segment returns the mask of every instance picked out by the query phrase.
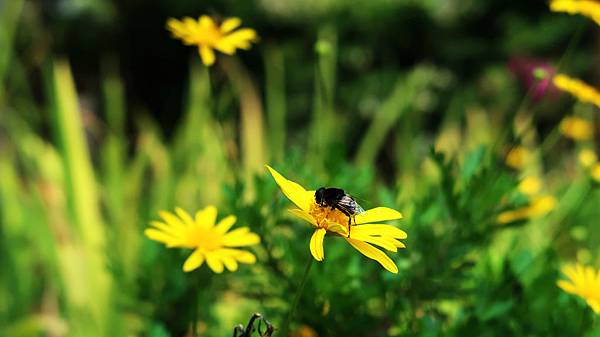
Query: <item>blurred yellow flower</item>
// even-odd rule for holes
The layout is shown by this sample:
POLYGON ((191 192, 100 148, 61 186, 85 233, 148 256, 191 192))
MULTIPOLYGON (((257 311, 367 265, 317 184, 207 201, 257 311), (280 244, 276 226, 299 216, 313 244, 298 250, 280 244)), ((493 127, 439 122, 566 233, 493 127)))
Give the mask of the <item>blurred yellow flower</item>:
POLYGON ((576 14, 580 14, 586 16, 590 18, 596 22, 596 24, 600 25, 600 5, 597 1, 583 0, 552 0, 550 3, 550 7, 551 11, 558 12, 564 12, 572 15, 576 14))
POLYGON ((566 292, 583 298, 596 314, 600 314, 600 270, 594 270, 594 268, 580 264, 568 265, 562 268, 562 272, 569 280, 558 280, 557 285, 566 292))
POLYGON ((547 214, 554 209, 557 203, 556 199, 550 195, 544 195, 533 198, 528 206, 518 209, 510 211, 506 211, 499 214, 496 219, 498 223, 503 224, 525 219, 530 218, 537 218, 543 216, 547 214))
POLYGON ((314 329, 307 325, 304 324, 299 326, 296 330, 291 332, 291 337, 318 337, 318 335, 314 329))
POLYGON ((542 185, 542 182, 538 177, 534 176, 528 176, 521 181, 518 186, 518 190, 523 194, 528 196, 532 196, 538 194, 541 189, 542 185))
POLYGON ((593 126, 589 121, 579 117, 565 117, 561 122, 559 126, 560 132, 565 136, 572 139, 577 140, 588 140, 592 138, 593 134, 593 126))
POLYGON ((256 258, 251 252, 231 248, 254 245, 260 243, 260 238, 257 234, 250 232, 249 227, 242 227, 229 231, 236 221, 236 217, 232 215, 227 216, 215 225, 218 210, 213 206, 208 206, 202 210, 198 211, 193 219, 186 211, 176 207, 175 214, 160 210, 159 214, 163 221, 151 221, 152 228, 145 229, 144 234, 151 239, 163 243, 169 248, 176 247, 194 249, 193 253, 188 257, 183 266, 183 270, 187 272, 197 269, 206 260, 208 266, 216 273, 221 273, 225 266, 230 272, 238 269, 238 263, 251 264, 256 263, 256 258))
POLYGON ((579 152, 578 157, 579 162, 583 167, 588 168, 592 167, 597 161, 597 156, 595 152, 593 150, 589 149, 584 149, 579 152))
POLYGON ((598 163, 594 165, 591 170, 591 174, 592 178, 598 182, 600 182, 600 164, 598 163))
POLYGON ((211 17, 203 15, 197 21, 190 17, 186 17, 181 20, 170 18, 167 22, 167 29, 171 31, 174 37, 182 40, 185 45, 197 45, 199 54, 204 64, 207 66, 214 64, 215 58, 214 49, 226 54, 231 55, 235 54, 236 49, 249 49, 252 42, 256 42, 258 38, 255 30, 249 28, 245 28, 236 30, 241 24, 240 18, 229 18, 223 21, 221 25, 217 25, 211 17))
POLYGON ((506 157, 505 161, 507 165, 515 169, 522 169, 531 156, 531 151, 522 146, 516 146, 509 151, 506 157))
POLYGON ((579 100, 586 103, 591 103, 600 108, 600 93, 596 89, 581 81, 580 80, 571 78, 563 74, 558 74, 553 78, 553 82, 555 86, 559 89, 568 93, 575 97, 579 100))
POLYGON ((385 207, 379 207, 368 210, 355 216, 355 222, 348 237, 348 217, 337 209, 331 210, 320 206, 315 202, 315 190, 306 191, 301 185, 287 179, 269 166, 266 166, 285 196, 296 205, 298 209, 289 209, 292 214, 306 221, 315 227, 315 231, 310 240, 310 251, 313 257, 318 261, 324 260, 323 242, 325 234, 342 237, 352 246, 364 255, 378 262, 387 270, 393 273, 398 273, 398 269, 394 262, 383 252, 372 245, 381 247, 389 251, 396 252, 398 248, 405 248, 404 244, 398 240, 407 238, 407 233, 391 225, 377 224, 371 224, 375 222, 393 220, 402 218, 401 212, 385 207))

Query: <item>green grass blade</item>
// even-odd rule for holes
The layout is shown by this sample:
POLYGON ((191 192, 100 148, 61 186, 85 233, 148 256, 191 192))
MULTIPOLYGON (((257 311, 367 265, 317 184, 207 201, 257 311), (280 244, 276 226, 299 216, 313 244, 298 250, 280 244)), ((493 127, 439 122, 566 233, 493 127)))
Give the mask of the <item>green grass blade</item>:
POLYGON ((270 151, 272 161, 279 162, 283 160, 286 134, 286 107, 285 84, 285 67, 284 56, 282 50, 275 46, 267 46, 264 56, 266 83, 266 108, 268 120, 268 128, 267 128, 270 151))
POLYGON ((111 278, 107 270, 107 263, 105 253, 105 232, 100 215, 98 192, 89 152, 87 146, 74 83, 69 66, 65 60, 51 63, 46 74, 48 94, 51 105, 51 118, 53 123, 54 135, 59 145, 59 152, 64 163, 65 175, 65 187, 70 218, 76 229, 80 244, 67 247, 63 250, 64 256, 62 268, 62 277, 66 287, 72 286, 85 287, 85 291, 77 292, 78 296, 68 299, 74 313, 71 317, 74 324, 90 324, 83 330, 95 336, 104 336, 109 325, 107 318, 111 312, 110 301, 111 278))

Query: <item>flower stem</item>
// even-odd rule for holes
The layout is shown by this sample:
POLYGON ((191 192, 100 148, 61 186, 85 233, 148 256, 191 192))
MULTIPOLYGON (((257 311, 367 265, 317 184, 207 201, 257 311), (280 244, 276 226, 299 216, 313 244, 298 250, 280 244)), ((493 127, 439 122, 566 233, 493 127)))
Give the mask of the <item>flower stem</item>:
POLYGON ((197 274, 195 288, 195 292, 193 298, 194 298, 193 307, 192 320, 191 324, 192 334, 193 337, 198 337, 198 330, 197 325, 199 317, 198 318, 199 313, 200 291, 201 280, 200 273, 195 273, 197 274))
POLYGON ((312 256, 309 256, 309 259, 307 263, 302 277, 301 282, 296 293, 286 320, 284 322, 282 332, 282 336, 287 337, 289 332, 289 326, 293 317, 293 315, 297 306, 305 285, 308 279, 308 276, 314 260, 312 256))

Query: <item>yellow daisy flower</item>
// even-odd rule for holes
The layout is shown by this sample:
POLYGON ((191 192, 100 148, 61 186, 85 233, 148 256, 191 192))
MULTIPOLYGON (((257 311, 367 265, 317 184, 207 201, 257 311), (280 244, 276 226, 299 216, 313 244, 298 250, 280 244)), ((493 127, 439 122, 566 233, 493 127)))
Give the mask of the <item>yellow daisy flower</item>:
POLYGON ((598 182, 600 182, 600 163, 598 163, 594 165, 591 170, 591 174, 592 178, 598 182))
POLYGON ((531 159, 532 155, 531 151, 526 148, 522 146, 516 146, 509 151, 505 159, 506 164, 511 167, 515 169, 523 169, 528 161, 531 159))
POLYGON ((592 167, 595 163, 596 164, 598 159, 596 154, 593 150, 589 149, 584 149, 579 152, 578 157, 579 162, 583 167, 588 168, 592 167))
POLYGON ((580 80, 572 78, 563 74, 557 74, 553 79, 553 83, 557 88, 570 94, 575 97, 579 100, 586 103, 591 103, 600 108, 600 93, 594 88, 580 80))
POLYGON ((221 25, 217 25, 211 17, 203 15, 197 21, 190 17, 186 17, 181 20, 170 18, 167 22, 167 29, 171 31, 174 37, 182 40, 185 45, 197 45, 200 57, 207 67, 215 63, 215 55, 213 49, 217 50, 228 55, 233 55, 237 49, 249 49, 252 42, 256 42, 258 38, 255 30, 249 28, 245 28, 236 30, 241 24, 240 18, 229 18, 223 21, 221 25))
POLYGON ((158 212, 163 221, 151 221, 152 228, 145 229, 144 234, 151 239, 163 243, 169 248, 183 248, 194 249, 193 253, 188 257, 183 266, 183 270, 187 272, 197 269, 206 261, 208 266, 216 273, 221 273, 226 267, 230 272, 238 269, 238 263, 251 264, 256 263, 256 257, 250 252, 233 248, 254 245, 260 243, 260 238, 257 234, 250 232, 249 227, 242 227, 229 231, 236 221, 236 217, 232 215, 227 216, 215 225, 218 210, 213 206, 208 206, 202 210, 198 211, 193 218, 181 208, 175 208, 175 214, 164 211, 158 212))
POLYGON ((541 179, 535 176, 528 176, 521 181, 518 186, 518 190, 523 194, 529 196, 533 196, 538 194, 541 189, 542 185, 542 183, 541 179))
POLYGON ((389 251, 396 252, 398 248, 405 248, 405 245, 398 239, 407 239, 407 233, 393 226, 381 224, 372 224, 376 222, 392 220, 403 218, 400 212, 384 207, 377 207, 356 215, 354 219, 356 224, 352 228, 348 236, 348 217, 337 209, 332 210, 320 206, 315 202, 315 190, 306 191, 300 184, 287 179, 269 166, 266 166, 285 196, 296 205, 298 209, 289 209, 292 214, 306 221, 315 227, 315 231, 310 240, 310 251, 313 257, 318 261, 324 260, 323 240, 326 234, 342 237, 352 246, 364 255, 378 262, 387 270, 393 273, 398 273, 398 269, 394 262, 383 252, 372 245, 381 247, 389 251))
POLYGON ((554 0, 550 2, 550 7, 551 11, 558 12, 564 12, 572 15, 576 14, 580 14, 586 16, 590 18, 596 22, 596 24, 600 25, 600 5, 597 1, 581 0, 554 0))
POLYGON ((600 270, 595 270, 591 267, 578 264, 574 265, 568 265, 562 268, 562 272, 569 280, 558 280, 557 285, 566 292, 583 298, 596 314, 600 314, 600 270))
POLYGON ((565 117, 561 122, 559 127, 560 132, 565 136, 572 139, 581 141, 584 140, 590 140, 593 136, 593 127, 591 123, 587 120, 582 118, 576 117, 565 117))
POLYGON ((529 218, 537 218, 546 215, 556 207, 557 201, 553 196, 549 195, 544 195, 533 198, 528 206, 519 209, 508 211, 503 212, 498 215, 496 219, 498 223, 502 224, 506 224, 512 222, 529 218))

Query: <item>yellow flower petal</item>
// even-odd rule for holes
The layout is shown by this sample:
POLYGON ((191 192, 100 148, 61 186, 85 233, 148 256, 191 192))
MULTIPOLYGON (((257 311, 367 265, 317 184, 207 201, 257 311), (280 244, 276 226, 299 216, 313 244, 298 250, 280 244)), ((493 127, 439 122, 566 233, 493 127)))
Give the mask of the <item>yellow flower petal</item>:
POLYGON ((147 229, 143 232, 149 239, 163 243, 169 245, 175 242, 176 239, 172 236, 162 231, 161 231, 154 229, 147 229))
POLYGON ((224 37, 221 41, 226 44, 228 44, 237 48, 244 49, 248 49, 250 46, 250 42, 257 40, 257 34, 255 30, 247 28, 243 29, 240 29, 224 37))
POLYGON ((576 14, 580 14, 588 17, 595 21, 597 25, 600 25, 600 5, 597 1, 583 0, 573 1, 575 0, 552 0, 550 3, 550 7, 551 11, 558 12, 564 12, 572 15, 576 14))
POLYGON ((218 256, 221 260, 224 265, 228 270, 232 272, 237 270, 238 268, 238 264, 236 260, 231 256, 224 254, 219 254, 218 256))
POLYGON ((260 238, 257 234, 248 232, 237 232, 239 233, 230 232, 234 234, 229 234, 222 238, 222 245, 225 247, 239 247, 253 245, 260 243, 260 238))
POLYGON ((206 15, 201 15, 203 16, 200 16, 198 21, 199 25, 200 28, 207 29, 213 28, 215 25, 215 23, 212 18, 206 15))
POLYGON ((213 65, 215 61, 215 55, 213 50, 209 47, 205 45, 200 45, 199 48, 199 54, 201 58, 204 65, 209 66, 213 65))
POLYGON ((199 211, 195 214, 195 221, 197 225, 204 228, 208 228, 213 227, 216 221, 217 215, 217 211, 216 207, 211 205, 199 211))
POLYGON ((590 299, 586 301, 587 303, 592 309, 596 314, 600 314, 600 301, 598 300, 596 300, 590 299))
POLYGON ((562 272, 569 280, 558 280, 557 285, 566 292, 583 298, 586 302, 596 313, 599 308, 600 300, 600 270, 596 270, 590 266, 586 266, 579 264, 574 265, 567 265, 562 268, 562 272))
POLYGON ((539 217, 545 215, 551 211, 556 207, 557 201, 555 197, 551 195, 545 195, 534 198, 531 202, 531 204, 528 210, 528 217, 539 217))
POLYGON ((219 250, 219 254, 224 254, 231 257, 235 258, 238 262, 246 264, 253 264, 257 261, 255 255, 249 252, 242 250, 238 249, 224 248, 219 250))
POLYGON ((557 283, 557 284, 560 288, 566 292, 573 294, 576 293, 576 287, 571 283, 564 280, 559 280, 557 283))
POLYGON ((354 233, 363 233, 369 235, 380 235, 387 236, 398 239, 406 239, 408 235, 402 230, 396 227, 390 225, 380 224, 367 224, 361 225, 353 226, 351 232, 354 233))
POLYGON ((167 29, 171 31, 174 36, 178 38, 181 38, 186 35, 186 28, 184 23, 176 19, 172 18, 171 18, 167 20, 167 29))
POLYGON ((161 231, 174 237, 176 237, 180 235, 181 231, 179 231, 171 226, 168 225, 158 221, 151 221, 150 224, 157 229, 161 231))
POLYGON ((571 138, 575 140, 590 140, 593 136, 593 127, 590 121, 577 117, 565 117, 561 122, 559 126, 561 133, 567 137, 571 138))
POLYGON ((350 238, 346 238, 347 242, 364 255, 371 259, 375 260, 381 264, 385 269, 393 273, 398 273, 398 269, 394 262, 383 252, 367 243, 357 240, 350 238))
POLYGON ((184 263, 183 267, 183 271, 185 272, 189 272, 194 270, 200 267, 204 261, 204 254, 198 249, 197 249, 188 257, 184 263))
POLYGON ((397 247, 393 240, 383 237, 370 236, 365 234, 355 233, 352 229, 350 233, 350 238, 369 243, 379 246, 389 251, 397 252, 397 247))
POLYGON ((384 207, 379 207, 371 209, 366 211, 355 216, 355 224, 363 224, 384 221, 400 219, 402 218, 402 214, 399 212, 390 208, 384 207))
POLYGON ((225 40, 222 39, 216 42, 215 42, 213 47, 217 50, 225 54, 230 55, 234 55, 235 53, 236 47, 230 43, 225 40))
POLYGON ((164 211, 159 211, 158 213, 160 217, 164 220, 166 224, 170 226, 175 230, 180 231, 185 230, 185 226, 181 220, 176 216, 168 212, 164 211))
POLYGON ((328 222, 327 229, 327 231, 335 233, 341 235, 339 236, 347 237, 348 235, 348 229, 347 225, 343 225, 336 223, 328 222))
POLYGON ((194 221, 190 215, 185 211, 181 208, 177 207, 178 208, 175 208, 176 213, 180 218, 183 222, 185 226, 192 226, 194 225, 194 221))
POLYGON ((280 174, 270 166, 266 165, 266 167, 269 171, 285 196, 302 210, 308 212, 310 208, 310 204, 314 201, 314 191, 307 191, 299 184, 287 179, 280 174))
POLYGON ((598 182, 600 182, 600 164, 596 164, 592 167, 591 172, 591 174, 592 178, 598 182))
POLYGON ((324 254, 323 243, 324 237, 327 231, 322 228, 316 229, 312 236, 310 242, 310 251, 313 257, 318 261, 322 261, 324 258, 324 254))
POLYGON ((220 27, 221 32, 223 33, 227 33, 232 31, 237 28, 241 25, 241 20, 238 18, 233 17, 235 18, 229 18, 223 21, 223 22, 220 27))
POLYGON ((519 209, 510 211, 506 211, 502 212, 497 216, 496 221, 501 224, 505 224, 519 220, 527 218, 527 214, 528 208, 521 208, 519 209))
POLYGON ((218 274, 223 272, 224 268, 224 266, 218 254, 214 252, 208 252, 210 253, 206 253, 206 260, 207 264, 213 271, 214 272, 218 274))
POLYGON ((235 223, 237 220, 236 216, 230 215, 221 220, 215 227, 215 231, 216 231, 221 234, 225 234, 235 223))
POLYGON ((317 225, 315 220, 311 215, 304 211, 300 209, 289 209, 288 211, 295 216, 308 222, 311 224, 316 227, 317 225))

